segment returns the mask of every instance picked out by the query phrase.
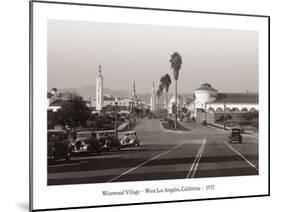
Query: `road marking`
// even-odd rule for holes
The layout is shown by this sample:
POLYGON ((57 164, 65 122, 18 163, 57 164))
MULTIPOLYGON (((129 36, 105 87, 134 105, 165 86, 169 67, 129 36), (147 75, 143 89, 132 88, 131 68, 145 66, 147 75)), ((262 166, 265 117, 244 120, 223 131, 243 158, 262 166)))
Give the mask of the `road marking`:
POLYGON ((236 150, 230 145, 226 142, 224 141, 225 144, 232 150, 236 153, 247 162, 247 163, 258 171, 258 168, 247 159, 239 152, 236 150))
POLYGON ((191 167, 189 170, 188 174, 187 174, 186 178, 193 178, 195 175, 197 171, 198 166, 203 153, 204 149, 206 145, 206 139, 204 139, 201 146, 199 150, 191 167))
POLYGON ((108 182, 112 182, 117 179, 137 169, 153 160, 154 160, 174 150, 186 143, 186 141, 176 146, 169 150, 157 155, 154 157, 142 163, 137 166, 132 168, 125 172, 107 181, 108 182))

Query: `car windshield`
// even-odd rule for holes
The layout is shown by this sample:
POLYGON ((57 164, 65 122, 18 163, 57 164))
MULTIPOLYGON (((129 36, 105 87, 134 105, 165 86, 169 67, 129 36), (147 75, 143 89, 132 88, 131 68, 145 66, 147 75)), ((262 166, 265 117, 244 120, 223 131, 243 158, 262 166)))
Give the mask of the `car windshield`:
POLYGON ((91 132, 79 132, 78 134, 77 132, 77 137, 78 139, 85 138, 91 138, 91 132))
POLYGON ((240 129, 232 129, 232 132, 235 133, 239 133, 240 131, 240 129))
POLYGON ((62 132, 48 132, 47 138, 48 140, 48 142, 58 141, 62 140, 66 138, 66 134, 62 132))

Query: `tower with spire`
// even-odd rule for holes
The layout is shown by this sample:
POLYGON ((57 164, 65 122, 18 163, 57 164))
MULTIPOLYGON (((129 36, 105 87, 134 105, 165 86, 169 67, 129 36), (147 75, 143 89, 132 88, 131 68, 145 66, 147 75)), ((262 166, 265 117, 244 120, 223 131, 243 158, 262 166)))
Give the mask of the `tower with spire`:
POLYGON ((99 73, 96 80, 96 110, 100 111, 101 109, 102 111, 103 105, 103 77, 101 71, 101 65, 99 65, 99 73))
POLYGON ((150 100, 151 112, 154 112, 156 110, 155 105, 155 91, 154 80, 152 86, 151 99, 150 100))
POLYGON ((133 86, 132 91, 131 98, 136 99, 137 99, 136 91, 135 80, 133 80, 133 86))

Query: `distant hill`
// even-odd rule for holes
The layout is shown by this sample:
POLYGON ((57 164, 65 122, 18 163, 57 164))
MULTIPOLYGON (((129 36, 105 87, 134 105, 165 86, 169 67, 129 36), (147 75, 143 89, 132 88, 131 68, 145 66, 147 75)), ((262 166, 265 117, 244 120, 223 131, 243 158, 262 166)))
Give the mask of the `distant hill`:
MULTIPOLYGON (((77 88, 61 88, 63 89, 58 88, 58 91, 63 93, 68 92, 76 92, 80 95, 86 100, 89 100, 90 97, 95 98, 96 94, 96 86, 94 85, 89 85, 85 86, 77 88)), ((114 96, 121 98, 129 97, 131 96, 131 92, 127 90, 113 90, 108 88, 104 88, 104 93, 108 93, 114 96)), ((146 93, 142 94, 143 93, 137 93, 138 98, 142 100, 148 104, 150 103, 150 99, 151 95, 150 93, 146 93)), ((193 95, 194 94, 190 94, 186 93, 188 94, 180 94, 183 98, 187 98, 192 99, 193 95)), ((172 93, 168 93, 168 99, 170 99, 173 95, 172 93)))
MULTIPOLYGON (((76 92, 82 96, 85 100, 88 100, 90 97, 95 98, 96 94, 96 86, 94 85, 87 85, 89 86, 85 86, 77 88, 66 88, 58 89, 60 93, 61 92, 63 93, 68 92, 76 92)), ((122 98, 130 96, 130 91, 124 90, 118 90, 114 91, 110 89, 106 88, 104 88, 104 93, 108 93, 114 96, 116 96, 122 98)))

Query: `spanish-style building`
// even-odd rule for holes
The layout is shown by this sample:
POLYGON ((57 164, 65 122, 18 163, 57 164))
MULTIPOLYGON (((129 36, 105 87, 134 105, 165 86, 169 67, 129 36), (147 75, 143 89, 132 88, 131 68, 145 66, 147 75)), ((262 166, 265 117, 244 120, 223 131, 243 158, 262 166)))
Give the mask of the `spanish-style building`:
POLYGON ((229 93, 219 92, 215 89, 208 83, 203 83, 201 87, 194 90, 194 98, 191 102, 186 105, 186 107, 192 116, 196 117, 197 111, 216 112, 240 112, 257 111, 259 110, 258 97, 258 93, 252 93, 248 92, 242 93, 229 93))

